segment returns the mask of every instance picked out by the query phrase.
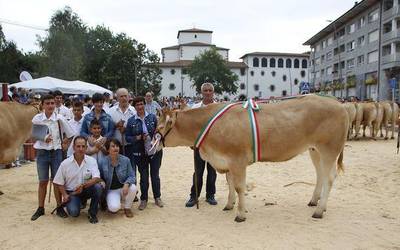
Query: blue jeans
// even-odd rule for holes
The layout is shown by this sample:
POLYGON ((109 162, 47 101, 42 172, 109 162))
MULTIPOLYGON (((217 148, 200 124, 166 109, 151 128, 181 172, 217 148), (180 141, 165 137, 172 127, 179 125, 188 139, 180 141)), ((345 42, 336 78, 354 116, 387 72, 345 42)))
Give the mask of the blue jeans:
POLYGON ((80 211, 82 200, 92 199, 91 200, 90 205, 88 213, 92 216, 93 216, 97 215, 99 202, 102 195, 103 190, 102 186, 98 183, 96 184, 84 189, 79 195, 70 195, 70 199, 66 205, 67 211, 69 215, 73 217, 77 217, 80 215, 80 211))
POLYGON ((148 156, 133 156, 135 164, 139 170, 140 176, 140 188, 141 194, 140 199, 146 201, 148 200, 149 178, 149 170, 150 168, 150 173, 152 189, 154 197, 154 199, 161 197, 160 186, 160 182, 159 171, 161 164, 163 151, 162 150, 150 157, 148 156))
POLYGON ((50 150, 38 149, 37 152, 37 170, 39 181, 48 181, 49 179, 49 168, 51 171, 51 180, 53 180, 60 165, 62 161, 62 150, 60 149, 54 150, 50 150))

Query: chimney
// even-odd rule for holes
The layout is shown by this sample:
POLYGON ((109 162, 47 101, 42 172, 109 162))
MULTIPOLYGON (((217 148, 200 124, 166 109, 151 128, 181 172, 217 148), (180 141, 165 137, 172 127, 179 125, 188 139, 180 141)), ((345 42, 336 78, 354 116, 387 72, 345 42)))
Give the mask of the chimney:
POLYGON ((355 1, 354 4, 355 7, 358 3, 358 1, 355 1))

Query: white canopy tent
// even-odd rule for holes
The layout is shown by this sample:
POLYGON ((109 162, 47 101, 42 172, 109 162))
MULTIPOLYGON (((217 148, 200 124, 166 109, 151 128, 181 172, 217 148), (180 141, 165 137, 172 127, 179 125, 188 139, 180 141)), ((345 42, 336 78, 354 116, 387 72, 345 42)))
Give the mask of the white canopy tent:
POLYGON ((8 87, 16 86, 14 87, 21 88, 30 89, 35 92, 46 92, 58 90, 65 94, 83 95, 87 95, 91 96, 95 93, 102 93, 106 92, 112 95, 111 91, 107 89, 94 84, 81 81, 77 80, 78 81, 68 81, 55 78, 46 76, 48 77, 44 77, 12 84, 8 87))

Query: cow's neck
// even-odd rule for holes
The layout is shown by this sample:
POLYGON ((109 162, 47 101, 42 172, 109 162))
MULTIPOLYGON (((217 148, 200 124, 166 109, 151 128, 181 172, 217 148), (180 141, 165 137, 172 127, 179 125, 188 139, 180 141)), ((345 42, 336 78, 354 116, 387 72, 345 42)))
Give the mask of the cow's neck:
POLYGON ((181 112, 178 113, 175 125, 171 133, 170 145, 173 146, 193 146, 200 132, 209 120, 210 118, 215 112, 217 110, 215 106, 211 107, 207 107, 206 109, 194 109, 181 112))

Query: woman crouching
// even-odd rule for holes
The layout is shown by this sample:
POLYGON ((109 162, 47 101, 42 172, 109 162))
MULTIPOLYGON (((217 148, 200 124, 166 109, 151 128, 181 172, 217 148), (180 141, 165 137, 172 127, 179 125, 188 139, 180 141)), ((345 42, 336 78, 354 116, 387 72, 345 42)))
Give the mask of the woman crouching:
POLYGON ((123 202, 124 212, 127 217, 134 217, 131 208, 138 189, 135 185, 135 173, 129 159, 119 153, 121 145, 119 141, 115 139, 111 139, 106 142, 105 146, 109 156, 104 157, 99 163, 99 169, 101 174, 101 178, 105 181, 105 190, 107 207, 110 212, 115 213, 121 209, 121 201, 123 202))

